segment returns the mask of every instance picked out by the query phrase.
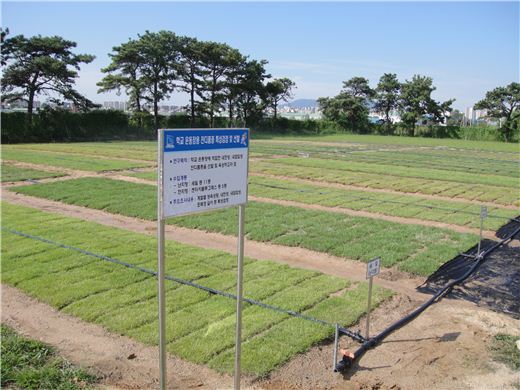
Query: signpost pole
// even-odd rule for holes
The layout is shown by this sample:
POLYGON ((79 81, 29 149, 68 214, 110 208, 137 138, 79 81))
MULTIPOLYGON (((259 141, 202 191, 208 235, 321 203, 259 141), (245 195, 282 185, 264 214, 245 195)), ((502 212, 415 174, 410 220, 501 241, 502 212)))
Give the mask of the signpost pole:
POLYGON ((372 288, 373 276, 370 276, 369 281, 368 299, 367 310, 366 330, 366 339, 369 339, 369 335, 370 317, 371 304, 372 288))
POLYGON ((241 341, 242 319, 243 278, 243 267, 244 245, 244 231, 245 209, 245 204, 240 204, 238 210, 239 210, 238 221, 238 237, 237 260, 238 264, 237 275, 237 293, 236 322, 236 331, 235 354, 234 385, 235 390, 240 390, 241 366, 241 341))
POLYGON ((367 263, 367 273, 366 278, 369 279, 368 300, 367 307, 366 330, 366 339, 369 339, 370 335, 369 334, 370 321, 371 301, 372 291, 373 277, 379 274, 380 270, 380 266, 381 258, 377 257, 367 263))
POLYGON ((481 245, 482 239, 483 225, 483 221, 484 219, 487 215, 487 207, 485 206, 481 206, 480 219, 480 230, 478 246, 477 253, 477 257, 480 256, 481 245))
POLYGON ((166 379, 166 360, 165 315, 165 302, 164 279, 165 274, 164 265, 164 237, 165 225, 163 213, 163 161, 162 157, 163 143, 163 131, 159 129, 158 150, 158 179, 157 186, 158 190, 157 195, 157 229, 158 251, 158 300, 159 332, 159 356, 160 384, 160 390, 165 390, 167 386, 166 379))

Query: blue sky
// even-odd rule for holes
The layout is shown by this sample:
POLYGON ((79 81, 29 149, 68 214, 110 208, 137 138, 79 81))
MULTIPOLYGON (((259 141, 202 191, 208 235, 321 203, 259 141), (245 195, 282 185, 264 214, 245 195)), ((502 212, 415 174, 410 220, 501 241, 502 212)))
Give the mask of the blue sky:
MULTIPOLYGON (((396 73, 401 81, 417 74, 432 76, 437 89, 434 96, 440 100, 456 98, 455 107, 461 109, 481 99, 487 90, 519 80, 519 2, 397 2, 370 3, 352 2, 261 2, 257 3, 221 2, 159 2, 155 3, 125 2, 8 2, 2 1, 2 26, 9 27, 12 35, 60 35, 78 43, 77 52, 93 54, 97 57, 93 63, 83 66, 77 85, 78 89, 96 102, 125 99, 114 94, 97 95, 95 83, 102 78, 101 68, 109 63, 108 54, 112 47, 147 30, 154 31, 165 29, 201 39, 225 42, 256 59, 269 60, 268 71, 275 77, 289 77, 297 82, 295 98, 314 98, 333 95, 339 92, 342 82, 354 76, 365 76, 374 87, 379 77, 386 72, 396 73)), ((175 92, 170 101, 176 104, 186 104, 185 96, 175 92)))

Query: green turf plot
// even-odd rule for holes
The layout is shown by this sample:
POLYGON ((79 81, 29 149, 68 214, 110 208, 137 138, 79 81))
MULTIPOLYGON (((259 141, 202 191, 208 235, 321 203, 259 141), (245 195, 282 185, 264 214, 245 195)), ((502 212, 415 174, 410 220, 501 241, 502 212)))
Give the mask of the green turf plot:
POLYGON ((16 151, 42 151, 68 153, 73 154, 106 157, 108 158, 113 157, 135 159, 148 161, 155 163, 156 161, 157 141, 109 141, 105 142, 88 142, 66 143, 34 144, 3 145, 3 151, 9 150, 16 151))
MULTIPOLYGON (((424 275, 430 274, 441 264, 474 245, 477 240, 476 235, 459 233, 444 229, 402 224, 369 218, 350 216, 340 213, 307 210, 302 208, 282 206, 258 202, 249 202, 247 209, 246 232, 248 239, 290 246, 301 247, 334 255, 363 261, 367 261, 376 256, 382 256, 382 265, 389 267, 416 260, 406 267, 406 271, 424 275)), ((154 220, 156 215, 156 187, 152 185, 132 183, 104 178, 81 178, 62 182, 39 184, 28 187, 17 187, 15 190, 25 194, 103 210, 114 213, 150 220, 154 220)), ((180 226, 232 235, 237 234, 237 214, 236 207, 197 215, 169 219, 168 223, 180 226)))
MULTIPOLYGON (((356 210, 367 211, 392 216, 414 218, 476 228, 480 226, 479 214, 480 206, 473 204, 466 204, 454 201, 425 199, 419 195, 402 195, 367 192, 360 190, 347 190, 325 187, 317 185, 309 185, 286 180, 256 176, 250 176, 248 193, 253 196, 293 201, 309 204, 317 204, 330 207, 338 207, 356 210)), ((486 230, 496 230, 507 222, 507 218, 517 217, 519 211, 497 207, 488 207, 489 214, 499 218, 487 218, 485 226, 486 230)), ((142 172, 127 175, 155 181, 157 176, 155 172, 142 172)), ((481 193, 480 198, 494 199, 497 197, 490 193, 481 193)), ((438 192, 443 191, 437 187, 438 192)), ((448 183, 447 188, 452 187, 448 183)), ((460 194, 464 190, 459 190, 460 194)), ((432 191, 436 190, 432 187, 432 191)))
MULTIPOLYGON (((517 173, 516 177, 501 176, 486 174, 478 174, 453 171, 448 173, 444 170, 434 169, 409 167, 394 165, 390 169, 388 164, 382 164, 368 163, 353 161, 344 161, 331 159, 292 157, 287 157, 274 160, 278 164, 308 168, 307 167, 313 168, 332 169, 351 172, 386 175, 392 178, 397 177, 423 179, 454 182, 458 183, 475 184, 479 184, 517 188, 520 186, 520 182, 517 173)), ((392 180, 388 177, 387 180, 392 180)))
POLYGON ((348 171, 334 168, 335 164, 331 161, 328 167, 318 167, 283 164, 266 160, 249 165, 251 172, 318 181, 378 189, 386 189, 406 193, 418 193, 428 195, 438 195, 448 197, 454 197, 467 200, 487 201, 502 205, 520 205, 517 188, 478 184, 459 183, 448 181, 392 176, 388 174, 378 174, 348 171))
MULTIPOLYGON (((2 248, 2 281, 79 318, 99 324, 114 332, 132 337, 139 341, 155 345, 157 341, 157 281, 152 275, 61 247, 17 235, 4 230, 2 248)), ((288 310, 300 311, 308 315, 349 326, 356 322, 364 313, 367 285, 267 261, 258 261, 246 258, 244 269, 244 296, 288 310)), ((234 343, 235 300, 166 280, 167 335, 169 352, 190 361, 206 364, 220 371, 231 373, 230 356, 234 343)), ((108 256, 124 259, 129 263, 156 271, 156 240, 152 237, 2 202, 2 220, 4 228, 14 229, 108 256)), ((334 327, 312 323, 245 302, 243 317, 243 329, 245 373, 251 375, 263 375, 281 365, 297 353, 306 351, 309 347, 332 336, 334 327), (285 345, 283 353, 264 348, 250 348, 258 344, 277 348, 281 346, 282 338, 285 345)), ((202 249, 166 241, 166 274, 186 278, 202 285, 233 293, 236 288, 236 257, 220 251, 202 249)), ((373 299, 376 305, 392 294, 376 286, 373 299)))
MULTIPOLYGON (((309 204, 316 204, 333 207, 339 207, 401 217, 410 217, 477 228, 481 225, 479 217, 480 209, 479 205, 438 200, 426 199, 419 196, 400 195, 328 188, 317 185, 311 185, 266 177, 252 176, 249 180, 249 194, 261 197, 293 201, 309 204)), ((495 207, 488 208, 489 214, 501 218, 488 218, 485 223, 485 228, 489 230, 496 230, 507 222, 507 218, 517 217, 519 211, 495 207)))
POLYGON ((58 153, 42 151, 37 151, 21 150, 9 148, 2 148, 2 158, 5 160, 10 160, 35 164, 40 164, 72 169, 97 172, 101 171, 116 170, 121 170, 133 168, 139 168, 151 166, 152 164, 104 158, 100 157, 85 156, 77 154, 58 153))
POLYGON ((60 177, 65 175, 59 172, 47 172, 45 171, 18 167, 14 165, 2 163, 1 166, 1 182, 14 182, 28 180, 32 180, 55 177, 60 177))
POLYGON ((486 141, 479 141, 458 139, 414 137, 399 136, 364 135, 354 134, 329 134, 331 135, 301 136, 294 136, 274 135, 268 138, 273 141, 299 141, 322 142, 346 143, 363 144, 377 146, 402 146, 425 147, 445 149, 465 149, 469 152, 474 151, 485 151, 499 153, 518 153, 519 148, 518 143, 513 143, 486 141))
POLYGON ((324 146, 302 142, 297 142, 290 144, 284 143, 280 144, 274 143, 256 142, 251 145, 252 152, 257 153, 260 157, 279 156, 305 156, 315 158, 354 162, 357 164, 351 164, 352 169, 365 171, 381 169, 380 165, 400 167, 401 174, 412 174, 417 175, 417 168, 421 169, 421 175, 428 174, 435 177, 442 177, 442 173, 437 171, 456 171, 463 180, 475 180, 473 176, 460 175, 460 171, 466 174, 476 174, 493 175, 509 177, 518 177, 520 172, 518 159, 508 155, 489 155, 485 152, 476 153, 471 151, 449 150, 391 150, 395 148, 374 147, 369 145, 341 146, 341 144, 324 146), (371 168, 367 163, 374 164, 371 168), (403 171, 404 167, 409 168, 403 171))

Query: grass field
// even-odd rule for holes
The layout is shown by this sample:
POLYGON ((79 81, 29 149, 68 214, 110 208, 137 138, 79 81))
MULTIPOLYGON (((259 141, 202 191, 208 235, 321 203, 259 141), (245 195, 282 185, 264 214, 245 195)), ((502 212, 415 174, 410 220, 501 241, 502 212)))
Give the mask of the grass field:
MULTIPOLYGON (((476 228, 480 226, 479 214, 480 206, 473 204, 464 204, 447 200, 435 200, 402 194, 368 193, 361 190, 350 190, 334 188, 328 188, 318 185, 304 184, 293 181, 257 176, 250 176, 248 192, 253 196, 283 200, 295 201, 307 204, 316 204, 331 207, 337 207, 355 210, 367 211, 392 216, 414 218, 430 221, 435 221, 476 228)), ((495 230, 504 224, 508 218, 516 217, 519 211, 497 207, 488 207, 490 217, 485 224, 486 229, 495 230)), ((130 173, 126 175, 153 181, 156 181, 156 171, 147 172, 130 173)))
MULTIPOLYGON (((377 256, 381 256, 383 265, 388 267, 397 264, 401 270, 427 276, 443 262, 474 245, 477 239, 475 235, 458 233, 448 230, 412 225, 406 225, 385 221, 328 212, 307 210, 299 208, 254 202, 248 202, 246 232, 248 239, 290 246, 298 246, 343 257, 365 261, 377 256), (373 242, 379 243, 374 247, 373 242)), ((132 183, 104 178, 81 178, 60 182, 17 187, 16 191, 26 194, 107 211, 115 213, 154 221, 156 214, 155 187, 151 185, 132 183)), ((236 234, 236 208, 171 219, 168 223, 190 228, 199 229, 227 234, 236 234)))
MULTIPOLYGON (((15 286, 65 312, 102 325, 115 332, 133 337, 142 342, 154 344, 157 339, 156 281, 151 275, 46 243, 19 236, 3 231, 2 282, 15 286)), ((364 313, 367 283, 358 283, 270 262, 247 259, 244 268, 244 293, 246 297, 344 325, 351 325, 364 313)), ((186 286, 168 282, 166 291, 168 315, 168 350, 187 360, 207 364, 220 371, 231 372, 233 360, 234 301, 186 286)), ((146 236, 75 219, 4 203, 2 209, 3 226, 109 256, 152 270, 156 269, 155 239, 146 236)), ((247 304, 244 310, 244 323, 243 368, 247 374, 264 375, 287 360, 296 353, 305 351, 312 345, 332 335, 332 328, 247 304)), ((190 247, 169 241, 166 246, 167 260, 167 274, 194 281, 202 285, 234 293, 236 280, 235 257, 218 251, 190 247)), ((375 296, 376 303, 389 296, 389 291, 377 288, 375 296)))
POLYGON ((417 137, 395 136, 364 135, 354 134, 332 134, 330 135, 308 136, 290 136, 273 136, 261 137, 261 139, 292 141, 331 142, 339 144, 346 143, 362 144, 364 146, 374 147, 387 146, 395 147, 402 146, 423 147, 438 148, 465 149, 469 151, 488 151, 494 153, 518 153, 519 149, 519 145, 514 143, 510 143, 486 141, 480 141, 453 139, 442 139, 417 137))
MULTIPOLYGON (((487 202, 490 216, 485 222, 485 230, 495 230, 520 213, 518 144, 342 134, 316 137, 265 137, 251 141, 249 195, 262 198, 370 212, 373 218, 348 216, 340 210, 323 211, 251 201, 246 207, 246 232, 248 240, 277 244, 282 252, 287 247, 300 247, 345 258, 365 261, 381 255, 383 266, 426 277, 458 253, 477 245, 477 235, 457 233, 452 226, 445 229, 423 226, 435 222, 475 228, 479 227, 480 202, 487 202), (419 219, 421 224, 399 223, 379 219, 379 214, 394 217, 419 219)), ((151 275, 60 247, 18 236, 4 230, 2 237, 2 282, 9 284, 65 312, 148 344, 157 344, 157 314, 156 279, 151 275)), ((356 323, 363 314, 366 303, 367 285, 277 263, 246 258, 244 296, 346 326, 356 323)), ((206 365, 222 372, 233 372, 235 305, 233 300, 174 282, 166 282, 168 351, 184 359, 206 365)), ((45 166, 92 172, 115 171, 119 174, 156 181, 156 142, 101 142, 97 143, 3 145, 2 159, 41 165, 41 169, 29 170, 2 163, 2 181, 18 181, 63 175, 46 171, 45 166)), ((148 236, 3 202, 1 225, 115 258, 152 270, 156 269, 156 241, 148 236)), ((331 337, 332 328, 246 303, 244 310, 243 351, 242 367, 246 374, 264 376, 294 356, 331 337)), ((20 186, 6 190, 151 221, 156 219, 156 189, 153 183, 139 184, 103 177, 90 177, 20 186)), ((236 290, 236 258, 223 252, 192 247, 167 241, 167 274, 231 293, 236 290)), ((237 215, 235 208, 171 219, 166 223, 199 230, 235 235, 237 215)), ((501 356, 510 360, 510 341, 495 347, 501 356)), ((376 288, 376 305, 390 295, 389 291, 376 288)))
POLYGON ((80 155, 39 151, 16 150, 3 148, 1 157, 5 160, 9 160, 28 163, 47 165, 78 170, 91 171, 97 172, 101 171, 118 170, 151 166, 151 164, 111 159, 99 157, 94 158, 80 155))
POLYGON ((500 205, 520 205, 516 189, 517 187, 472 184, 447 180, 436 180, 420 178, 394 176, 390 174, 377 174, 336 169, 342 163, 330 160, 324 160, 316 166, 302 162, 295 162, 287 164, 282 164, 278 162, 262 161, 251 165, 251 171, 261 173, 341 184, 378 189, 385 189, 405 193, 419 193, 427 195, 438 195, 448 198, 457 198, 496 203, 500 205))
POLYGON ((2 349, 1 382, 2 387, 8 389, 45 389, 66 390, 93 389, 96 378, 85 370, 74 366, 65 360, 58 356, 54 348, 38 341, 25 338, 16 333, 12 328, 1 324, 1 343, 2 349))
MULTIPOLYGON (((284 144, 268 143, 254 143, 251 150, 258 157, 265 157, 275 155, 299 157, 304 156, 315 158, 354 162, 353 169, 358 170, 368 170, 371 164, 380 169, 377 165, 390 165, 402 168, 420 168, 427 171, 434 169, 433 173, 439 175, 438 170, 446 170, 475 174, 487 174, 518 177, 518 164, 513 155, 489 155, 485 153, 471 154, 456 153, 452 151, 426 150, 393 150, 368 148, 310 145, 303 143, 284 144)), ((426 172, 413 170, 414 175, 426 172)))
POLYGON ((55 172, 47 172, 45 171, 19 167, 9 164, 2 163, 1 168, 1 182, 14 182, 26 180, 40 179, 54 177, 60 177, 65 175, 63 173, 55 172))

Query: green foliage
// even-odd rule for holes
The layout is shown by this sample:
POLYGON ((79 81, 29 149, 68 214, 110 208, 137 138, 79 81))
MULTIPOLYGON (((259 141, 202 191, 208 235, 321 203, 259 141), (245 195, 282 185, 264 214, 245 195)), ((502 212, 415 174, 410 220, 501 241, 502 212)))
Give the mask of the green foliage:
POLYGON ((360 77, 356 77, 344 82, 344 88, 338 95, 332 98, 322 98, 318 99, 318 103, 326 119, 336 122, 342 127, 356 133, 364 133, 369 132, 370 128, 368 121, 369 105, 370 99, 374 98, 374 91, 369 87, 367 79, 360 77))
POLYGON ((78 369, 58 356, 53 348, 38 341, 28 339, 19 335, 12 329, 1 324, 2 361, 1 368, 1 381, 2 387, 9 388, 69 390, 78 389, 91 389, 96 378, 83 369, 78 369))
POLYGON ((399 108, 402 120, 408 135, 415 136, 416 123, 420 120, 424 122, 440 123, 444 120, 446 112, 451 111, 451 105, 454 100, 449 100, 443 103, 436 102, 431 96, 432 92, 436 89, 431 78, 426 76, 414 75, 412 80, 406 80, 401 86, 401 92, 399 98, 399 108), (428 115, 428 120, 423 118, 428 115))
POLYGON ((514 82, 505 87, 498 87, 491 91, 487 91, 485 98, 475 104, 475 109, 483 109, 487 110, 487 116, 499 120, 505 117, 505 122, 502 128, 505 140, 510 142, 513 138, 513 133, 519 134, 520 129, 520 83, 514 82))
POLYGON ((125 113, 118 111, 95 110, 83 113, 75 113, 59 109, 45 109, 36 114, 32 115, 33 121, 32 125, 27 125, 27 114, 15 112, 11 113, 1 112, 2 126, 2 143, 56 142, 71 141, 91 141, 111 139, 150 139, 155 137, 155 132, 144 130, 140 128, 130 126, 128 117, 125 113))
POLYGON ((517 371, 520 370, 520 349, 518 348, 516 343, 520 340, 520 337, 506 334, 496 334, 492 339, 489 348, 492 354, 494 360, 501 362, 507 365, 512 369, 517 371))
POLYGON ((383 113, 385 117, 384 122, 384 134, 393 134, 392 121, 389 115, 398 108, 400 84, 397 78, 396 74, 385 73, 380 79, 376 89, 375 102, 374 110, 383 113))
POLYGON ((77 46, 75 42, 66 40, 59 36, 45 37, 40 35, 27 38, 22 35, 18 35, 13 37, 4 39, 2 47, 2 60, 7 65, 2 74, 2 102, 8 102, 23 99, 28 102, 28 121, 31 123, 34 100, 37 95, 50 93, 58 95, 84 109, 90 108, 95 106, 90 100, 83 96, 73 88, 74 82, 81 63, 91 63, 95 57, 87 54, 74 54, 71 50, 77 46))
MULTIPOLYGON (((444 262, 472 246, 476 239, 475 235, 458 233, 443 229, 412 225, 403 225, 396 223, 368 218, 348 216, 331 212, 323 212, 256 202, 248 202, 246 232, 249 239, 289 246, 301 247, 331 254, 337 256, 367 261, 376 256, 381 256, 383 265, 389 267, 396 264, 401 268, 401 263, 405 264, 408 272, 428 275, 444 262), (377 247, 371 242, 378 242, 377 247), (403 242, 402 237, 408 238, 403 242)), ((156 216, 155 186, 133 183, 103 178, 81 178, 67 181, 19 187, 15 190, 28 195, 41 197, 129 216, 150 220, 154 220, 156 216)), ((185 227, 217 232, 230 235, 236 235, 236 209, 226 209, 185 217, 170 218, 167 223, 185 227)))
MULTIPOLYGON (((150 275, 49 244, 17 236, 6 232, 3 236, 2 281, 21 289, 33 296, 80 318, 97 323, 114 332, 132 337, 144 343, 157 344, 157 312, 156 279, 150 275)), ((353 284, 346 280, 267 261, 255 261, 246 258, 244 269, 244 296, 348 326, 356 322, 364 313, 367 287, 366 283, 353 284)), ((166 285, 167 331, 169 351, 189 361, 207 364, 220 371, 231 372, 228 358, 234 347, 235 301, 187 286, 167 281, 166 285)), ((76 219, 4 203, 2 207, 2 221, 5 226, 112 257, 150 269, 155 270, 156 240, 151 237, 76 219)), ((318 325, 246 303, 243 314, 243 335, 244 345, 250 342, 261 345, 279 345, 282 334, 289 351, 274 354, 269 348, 244 350, 243 357, 247 364, 243 372, 252 375, 263 375, 279 366, 297 352, 303 352, 332 334, 333 327, 318 325)), ((166 241, 166 257, 175 260, 166 262, 166 274, 192 280, 203 285, 234 293, 236 286, 236 257, 220 251, 202 249, 166 241)), ((376 305, 391 295, 389 291, 375 287, 373 301, 376 305)))
POLYGON ((277 110, 278 104, 282 101, 287 101, 292 98, 292 91, 297 85, 291 80, 287 78, 280 78, 269 82, 265 85, 264 94, 264 98, 268 106, 274 110, 274 119, 277 120, 277 110))

